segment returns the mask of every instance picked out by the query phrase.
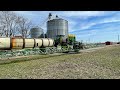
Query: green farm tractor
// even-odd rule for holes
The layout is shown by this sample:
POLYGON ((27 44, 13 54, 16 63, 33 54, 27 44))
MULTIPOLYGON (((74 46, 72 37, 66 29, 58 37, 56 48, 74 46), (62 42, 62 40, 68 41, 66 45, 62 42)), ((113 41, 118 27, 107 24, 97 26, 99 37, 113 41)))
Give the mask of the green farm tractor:
POLYGON ((56 48, 57 46, 61 47, 62 51, 65 52, 71 52, 69 51, 79 52, 79 50, 83 48, 82 43, 76 41, 76 39, 75 35, 69 34, 67 39, 65 39, 63 35, 60 35, 56 36, 55 43, 56 48))

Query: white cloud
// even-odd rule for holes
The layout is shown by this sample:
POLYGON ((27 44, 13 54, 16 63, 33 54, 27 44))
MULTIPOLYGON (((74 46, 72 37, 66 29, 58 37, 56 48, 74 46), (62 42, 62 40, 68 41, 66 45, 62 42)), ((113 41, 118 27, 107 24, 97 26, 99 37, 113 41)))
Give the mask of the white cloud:
MULTIPOLYGON (((23 16, 27 17, 34 22, 39 25, 44 21, 44 18, 47 18, 49 12, 53 13, 54 15, 59 14, 58 16, 62 17, 68 20, 69 22, 69 27, 70 31, 74 31, 75 29, 75 25, 79 22, 72 21, 74 20, 69 19, 69 17, 73 17, 85 19, 89 17, 90 16, 100 16, 105 15, 105 12, 103 11, 13 11, 16 13, 20 15, 25 15, 23 16)), ((96 24, 94 23, 81 23, 79 27, 79 29, 87 29, 96 24)))
POLYGON ((104 24, 109 23, 107 24, 115 22, 120 22, 120 16, 114 16, 112 17, 101 18, 100 20, 96 20, 92 21, 94 20, 87 22, 83 22, 79 24, 79 30, 89 29, 93 26, 95 25, 104 24))
POLYGON ((105 23, 116 22, 120 22, 120 18, 116 17, 112 17, 114 18, 106 18, 100 21, 99 24, 105 23))
POLYGON ((56 13, 57 14, 58 12, 59 15, 65 17, 63 16, 68 17, 83 17, 96 16, 103 16, 107 13, 104 11, 58 11, 60 12, 57 11, 52 12, 55 14, 56 13))
POLYGON ((33 24, 37 25, 41 25, 45 20, 48 16, 49 11, 13 11, 19 15, 21 15, 29 19, 33 22, 33 24))
POLYGON ((30 11, 12 11, 18 14, 19 15, 32 16, 36 15, 30 11))
POLYGON ((68 24, 69 28, 68 26, 69 32, 71 32, 75 31, 75 25, 78 23, 72 20, 69 20, 68 24))
POLYGON ((83 23, 82 25, 81 23, 79 30, 81 30, 88 29, 94 25, 96 25, 96 23, 83 23))
MULTIPOLYGON (((60 17, 65 19, 69 21, 69 32, 73 33, 73 34, 75 33, 79 39, 83 39, 87 38, 91 36, 97 35, 99 35, 94 37, 99 37, 99 41, 101 37, 102 39, 102 36, 106 37, 106 33, 107 35, 108 31, 111 36, 113 35, 113 31, 115 31, 119 33, 120 32, 119 29, 118 31, 119 27, 115 27, 113 24, 113 26, 105 25, 107 26, 103 27, 102 26, 103 30, 99 29, 99 24, 103 24, 103 25, 107 23, 110 24, 108 23, 116 22, 120 22, 120 16, 118 13, 117 15, 115 14, 110 16, 109 14, 113 14, 112 13, 111 11, 107 12, 109 11, 17 11, 19 12, 15 11, 17 13, 21 15, 23 15, 28 18, 32 20, 33 22, 34 23, 38 25, 39 23, 39 25, 48 17, 48 13, 50 12, 55 16, 56 14, 60 17), (94 18, 91 20, 90 21, 89 17, 93 17, 91 16, 99 17, 99 19, 94 18), (98 25, 98 29, 92 29, 93 26, 97 25, 98 25), (90 30, 87 30, 88 29, 90 30)), ((46 26, 45 25, 41 26, 45 29, 46 29, 46 26)))

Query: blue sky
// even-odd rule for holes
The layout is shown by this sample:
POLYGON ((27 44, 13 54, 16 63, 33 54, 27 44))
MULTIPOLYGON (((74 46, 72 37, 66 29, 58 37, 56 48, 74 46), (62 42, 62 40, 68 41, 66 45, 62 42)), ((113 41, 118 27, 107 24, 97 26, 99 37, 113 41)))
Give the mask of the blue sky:
MULTIPOLYGON (((31 20, 34 25, 40 25, 45 21, 48 16, 49 13, 51 12, 54 16, 57 15, 60 17, 69 21, 69 33, 71 34, 75 34, 78 41, 84 40, 82 41, 85 42, 97 42, 114 41, 118 41, 118 34, 120 34, 120 11, 13 11, 19 15, 21 15, 31 20)), ((46 33, 46 22, 42 27, 45 31, 46 33)))

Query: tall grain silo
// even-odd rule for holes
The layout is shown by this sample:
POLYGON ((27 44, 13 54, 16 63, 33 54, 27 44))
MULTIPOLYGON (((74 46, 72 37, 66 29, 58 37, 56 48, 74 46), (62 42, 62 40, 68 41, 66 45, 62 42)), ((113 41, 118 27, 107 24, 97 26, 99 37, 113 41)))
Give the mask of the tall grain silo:
POLYGON ((34 28, 32 28, 31 31, 31 38, 43 38, 44 37, 44 33, 42 28, 36 27, 34 28))
POLYGON ((61 35, 65 37, 63 38, 67 38, 68 36, 68 21, 61 18, 58 18, 58 16, 55 17, 57 18, 47 21, 47 37, 50 38, 55 39, 57 35, 61 35))

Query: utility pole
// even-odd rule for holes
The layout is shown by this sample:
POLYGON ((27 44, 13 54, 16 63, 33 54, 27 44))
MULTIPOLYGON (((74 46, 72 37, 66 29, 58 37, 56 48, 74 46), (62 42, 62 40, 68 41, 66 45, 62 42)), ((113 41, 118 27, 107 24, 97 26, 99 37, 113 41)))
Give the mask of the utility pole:
POLYGON ((88 41, 89 41, 89 45, 90 43, 90 37, 88 41))
POLYGON ((119 41, 119 33, 118 35, 118 43, 119 41))

